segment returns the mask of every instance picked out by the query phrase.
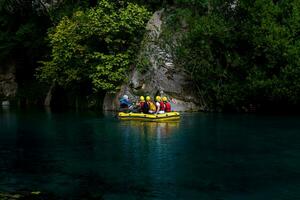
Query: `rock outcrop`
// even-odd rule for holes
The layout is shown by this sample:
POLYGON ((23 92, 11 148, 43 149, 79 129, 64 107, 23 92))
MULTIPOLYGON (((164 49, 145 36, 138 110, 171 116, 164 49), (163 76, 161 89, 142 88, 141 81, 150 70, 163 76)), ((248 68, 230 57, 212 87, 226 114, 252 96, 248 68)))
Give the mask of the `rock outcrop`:
POLYGON ((17 88, 17 84, 15 78, 15 65, 11 63, 11 64, 3 66, 0 67, 0 101, 6 102, 16 96, 17 88))
POLYGON ((196 97, 196 93, 187 73, 182 69, 175 66, 173 57, 172 46, 176 42, 176 38, 166 41, 161 36, 164 30, 163 27, 164 23, 164 10, 161 10, 154 13, 154 14, 149 21, 146 28, 148 32, 142 42, 141 50, 140 50, 137 64, 130 74, 128 83, 124 84, 119 92, 113 94, 109 93, 105 95, 103 107, 104 110, 116 110, 118 107, 118 100, 122 95, 127 94, 133 101, 138 100, 139 95, 149 95, 153 97, 157 95, 166 96, 173 100, 171 103, 174 110, 181 111, 198 111, 203 109, 202 102, 196 97))

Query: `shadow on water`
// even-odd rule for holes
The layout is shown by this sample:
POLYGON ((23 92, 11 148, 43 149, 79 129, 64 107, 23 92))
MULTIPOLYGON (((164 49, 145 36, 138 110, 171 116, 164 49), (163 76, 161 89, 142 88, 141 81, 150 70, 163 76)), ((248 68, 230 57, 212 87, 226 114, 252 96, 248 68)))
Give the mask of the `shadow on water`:
POLYGON ((74 112, 61 112, 30 110, 24 111, 8 110, 0 110, 0 192, 37 191, 48 194, 50 199, 228 199, 232 200, 269 199, 296 199, 300 194, 300 177, 299 116, 264 116, 248 115, 204 114, 198 113, 184 114, 179 122, 164 122, 118 121, 112 113, 74 112))

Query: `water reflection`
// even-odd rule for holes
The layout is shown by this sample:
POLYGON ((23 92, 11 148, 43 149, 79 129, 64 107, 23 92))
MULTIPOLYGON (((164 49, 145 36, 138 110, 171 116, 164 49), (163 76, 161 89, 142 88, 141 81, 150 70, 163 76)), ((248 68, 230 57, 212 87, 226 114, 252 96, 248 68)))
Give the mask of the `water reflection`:
POLYGON ((0 108, 0 129, 1 127, 0 131, 5 131, 6 128, 13 128, 14 125, 16 120, 16 114, 10 110, 10 109, 9 105, 5 106, 7 105, 2 105, 0 108))
POLYGON ((129 129, 135 128, 140 134, 145 135, 160 137, 167 137, 175 131, 179 129, 180 125, 180 123, 179 121, 169 122, 152 122, 134 121, 121 121, 120 124, 123 128, 127 128, 126 127, 129 129))
MULTIPOLYGON (((163 191, 161 189, 162 185, 166 185, 171 182, 176 183, 176 172, 175 157, 173 157, 174 151, 176 144, 174 141, 175 136, 179 130, 180 122, 154 122, 132 121, 118 121, 119 128, 118 132, 121 133, 121 143, 120 152, 121 160, 120 165, 122 166, 120 169, 121 174, 118 178, 123 177, 127 177, 122 181, 131 188, 136 188, 134 192, 140 193, 142 191, 142 196, 147 196, 158 197, 162 195, 163 191)), ((171 191, 175 191, 172 188, 171 191)))

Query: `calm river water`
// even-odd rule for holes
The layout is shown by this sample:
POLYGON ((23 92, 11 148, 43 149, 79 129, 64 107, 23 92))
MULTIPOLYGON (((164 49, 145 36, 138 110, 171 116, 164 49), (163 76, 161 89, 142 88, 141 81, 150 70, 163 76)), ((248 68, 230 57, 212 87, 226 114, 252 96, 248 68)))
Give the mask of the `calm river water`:
POLYGON ((57 199, 186 199, 252 200, 256 199, 291 200, 300 198, 300 116, 280 116, 228 114, 205 114, 199 113, 183 114, 180 122, 165 123, 133 122, 126 122, 118 121, 112 113, 104 114, 88 112, 53 112, 45 110, 16 110, 0 108, 0 192, 35 191, 50 194, 57 199))

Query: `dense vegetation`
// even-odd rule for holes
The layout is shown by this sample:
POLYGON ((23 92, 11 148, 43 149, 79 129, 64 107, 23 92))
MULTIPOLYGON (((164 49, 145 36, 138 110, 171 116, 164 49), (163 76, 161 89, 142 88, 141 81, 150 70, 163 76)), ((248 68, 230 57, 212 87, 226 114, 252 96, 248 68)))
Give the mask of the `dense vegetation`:
MULTIPOLYGON (((137 49, 150 13, 145 6, 149 8, 150 4, 142 4, 138 1, 111 1, 103 0, 99 1, 79 0, 50 1, 38 0, 29 1, 9 0, 2 0, 0 6, 0 20, 1 24, 0 39, 0 63, 17 63, 18 98, 26 102, 37 102, 42 104, 50 85, 55 85, 55 91, 59 92, 57 96, 68 94, 71 100, 75 97, 92 95, 100 93, 100 99, 106 91, 115 91, 124 80, 134 59, 134 53, 137 49)), ((62 101, 67 98, 62 97, 57 101, 62 101)), ((63 102, 69 104, 75 102, 63 102)))
POLYGON ((178 18, 189 23, 189 30, 178 49, 177 56, 179 64, 189 71, 199 90, 200 95, 205 97, 210 108, 223 109, 233 109, 245 107, 250 104, 263 107, 278 108, 290 106, 294 107, 300 103, 300 64, 299 60, 300 48, 299 28, 300 24, 300 2, 296 0, 262 0, 250 1, 246 0, 230 1, 192 1, 194 2, 181 0, 182 8, 175 11, 178 18))
POLYGON ((279 106, 299 107, 300 99, 300 40, 299 36, 300 24, 300 2, 296 0, 257 0, 253 1, 243 0, 184 0, 164 1, 152 0, 144 1, 140 0, 114 1, 102 0, 96 1, 84 1, 68 0, 45 4, 46 1, 38 0, 32 1, 2 0, 0 4, 0 63, 13 59, 21 62, 19 69, 20 77, 24 76, 22 72, 26 72, 31 79, 37 79, 50 85, 54 83, 67 90, 75 90, 86 84, 92 93, 116 90, 125 79, 134 61, 144 30, 145 24, 151 12, 162 7, 169 7, 169 19, 167 28, 173 31, 181 31, 184 23, 184 29, 176 47, 176 65, 185 68, 190 74, 193 81, 199 92, 199 97, 206 100, 207 108, 221 110, 233 110, 245 108, 252 104, 258 107, 279 106))
MULTIPOLYGON (((47 39, 47 33, 48 29, 54 26, 63 16, 70 15, 75 9, 84 8, 88 6, 88 1, 80 1, 73 0, 59 1, 61 3, 54 4, 56 1, 51 1, 53 4, 42 0, 25 1, 17 0, 0 0, 0 72, 4 71, 12 66, 16 67, 16 80, 18 84, 18 89, 17 98, 12 100, 17 100, 21 104, 27 104, 29 103, 42 104, 49 86, 45 84, 42 84, 35 79, 36 70, 39 66, 38 62, 46 58, 50 50, 47 39)), ((0 93, 0 100, 3 98, 0 93)))
POLYGON ((47 81, 54 81, 61 86, 68 87, 85 82, 89 82, 93 84, 94 90, 114 91, 126 78, 127 72, 134 59, 134 53, 137 48, 146 23, 150 15, 146 8, 130 3, 118 4, 103 0, 94 8, 88 9, 85 11, 75 11, 71 17, 63 17, 55 27, 49 33, 50 44, 52 48, 50 61, 42 62, 43 66, 39 70, 38 78, 47 81))

